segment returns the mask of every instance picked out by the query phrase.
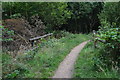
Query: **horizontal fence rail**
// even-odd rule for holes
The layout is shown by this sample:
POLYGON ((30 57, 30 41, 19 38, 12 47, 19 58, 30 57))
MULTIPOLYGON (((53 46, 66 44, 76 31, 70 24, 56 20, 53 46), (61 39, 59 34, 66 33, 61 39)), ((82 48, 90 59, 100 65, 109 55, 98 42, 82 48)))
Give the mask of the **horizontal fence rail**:
POLYGON ((29 39, 29 41, 38 40, 38 39, 46 37, 52 35, 54 33, 50 33, 45 35, 37 37, 36 37, 29 39))
POLYGON ((45 37, 53 35, 53 33, 48 33, 50 34, 44 34, 46 35, 35 37, 28 40, 30 41, 32 48, 34 45, 34 41, 37 40, 42 39, 40 38, 45 38, 45 37))

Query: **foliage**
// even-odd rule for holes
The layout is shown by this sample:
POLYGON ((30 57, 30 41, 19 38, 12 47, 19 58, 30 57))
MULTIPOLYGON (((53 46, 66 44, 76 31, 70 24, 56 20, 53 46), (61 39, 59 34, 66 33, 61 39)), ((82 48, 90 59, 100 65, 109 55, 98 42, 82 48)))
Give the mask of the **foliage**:
MULTIPOLYGON (((33 23, 40 19, 42 20, 47 27, 47 32, 51 32, 54 30, 64 29, 72 32, 85 33, 91 32, 93 29, 97 30, 99 25, 101 25, 98 32, 97 39, 106 41, 104 42, 106 43, 99 43, 97 44, 101 47, 97 49, 92 48, 92 43, 89 43, 82 51, 80 56, 79 57, 75 67, 75 77, 80 77, 84 78, 89 77, 94 78, 92 77, 99 78, 119 78, 119 74, 118 73, 120 70, 120 16, 120 8, 118 8, 120 4, 120 2, 116 3, 112 2, 113 3, 96 3, 98 2, 92 3, 94 2, 86 3, 54 3, 41 3, 43 2, 35 3, 29 3, 31 2, 25 3, 10 2, 6 2, 4 3, 3 4, 3 19, 14 18, 18 18, 25 17, 30 23, 30 17, 36 15, 40 16, 37 19, 33 20, 32 19, 33 23)), ((3 71, 3 77, 15 78, 16 77, 22 77, 29 78, 27 77, 36 78, 47 77, 51 77, 61 61, 62 61, 72 48, 83 41, 88 39, 88 36, 87 36, 83 34, 73 34, 63 31, 55 31, 57 32, 53 32, 55 37, 56 38, 48 39, 50 40, 41 39, 42 43, 38 44, 39 48, 34 50, 35 51, 26 52, 25 54, 21 54, 15 58, 15 60, 10 58, 5 54, 2 56, 6 58, 3 61, 3 67, 5 68, 3 71)), ((8 29, 3 27, 4 26, 0 26, 3 30, 3 33, 8 36, 9 35, 13 34, 13 31, 8 31, 8 29)), ((40 24, 35 23, 38 28, 40 24)))
POLYGON ((57 27, 57 29, 61 27, 62 24, 65 24, 67 19, 71 17, 71 12, 67 10, 67 3, 44 3, 43 6, 47 5, 47 7, 44 7, 42 11, 44 11, 39 14, 44 17, 44 20, 46 24, 47 22, 47 26, 54 27, 52 28, 53 30, 55 26, 56 29, 57 27))
POLYGON ((120 67, 119 63, 120 65, 119 59, 120 61, 120 31, 119 16, 119 9, 117 9, 118 6, 120 2, 116 3, 105 3, 104 8, 102 12, 99 16, 99 18, 101 21, 101 25, 99 30, 98 33, 97 37, 100 37, 97 39, 102 40, 103 40, 106 42, 101 45, 104 45, 100 47, 103 47, 100 51, 98 55, 96 55, 96 59, 97 58, 99 62, 97 63, 101 64, 101 66, 106 68, 106 66, 108 70, 113 69, 117 70, 118 73, 120 69, 120 67), (110 9, 112 10, 109 10, 110 9))
POLYGON ((64 26, 68 29, 66 30, 68 30, 72 32, 79 32, 77 33, 81 32, 84 33, 88 33, 92 31, 93 29, 97 30, 99 25, 100 25, 100 23, 97 15, 101 12, 102 8, 102 3, 92 2, 87 3, 89 2, 82 3, 84 2, 80 2, 78 3, 68 3, 68 9, 72 12, 71 19, 69 19, 67 25, 64 26))
MULTIPOLYGON (((108 67, 102 66, 105 65, 100 59, 101 58, 95 57, 99 54, 101 54, 101 50, 104 50, 104 47, 99 48, 101 49, 97 49, 96 47, 96 50, 93 46, 93 42, 89 42, 81 52, 79 56, 78 55, 78 60, 76 62, 75 67, 74 78, 77 78, 75 77, 80 78, 98 78, 98 80, 102 78, 120 78, 119 74, 116 69, 110 69, 109 71, 108 67)), ((102 44, 100 45, 102 46, 102 44)))
POLYGON ((29 18, 37 14, 39 15, 41 19, 47 27, 47 31, 58 30, 60 29, 69 31, 74 32, 80 33, 80 32, 84 33, 88 33, 92 31, 93 29, 96 30, 97 30, 99 25, 100 25, 100 22, 98 18, 98 14, 101 12, 103 5, 103 3, 95 2, 87 2, 83 3, 83 2, 74 3, 66 2, 68 3, 62 2, 57 2, 53 3, 45 2, 44 3, 40 2, 39 3, 34 2, 34 3, 29 2, 23 3, 25 2, 4 2, 3 5, 3 11, 4 9, 3 15, 3 19, 10 18, 18 18, 24 16, 29 22, 29 18))
POLYGON ((54 37, 55 35, 55 38, 59 38, 64 37, 69 35, 71 33, 64 31, 54 31, 53 34, 54 37))
POLYGON ((35 15, 38 14, 44 23, 45 23, 49 30, 51 29, 58 28, 63 24, 65 24, 67 19, 70 18, 71 14, 71 12, 67 10, 67 3, 60 3, 54 2, 56 3, 43 2, 45 3, 40 2, 36 3, 35 2, 33 3, 29 2, 23 3, 25 2, 7 2, 3 3, 3 8, 4 12, 3 15, 3 19, 8 18, 20 17, 21 15, 24 16, 29 22, 29 19, 30 17, 35 15))
POLYGON ((120 23, 120 7, 119 9, 120 2, 112 2, 110 3, 105 3, 105 4, 101 13, 100 12, 99 18, 101 22, 101 23, 105 23, 103 22, 106 21, 110 23, 111 25, 113 22, 116 23, 117 27, 120 25, 119 21, 120 23))
POLYGON ((120 58, 119 60, 120 54, 119 55, 120 51, 119 49, 120 47, 120 28, 118 28, 120 27, 116 28, 115 29, 116 25, 111 25, 113 26, 107 25, 106 26, 101 28, 98 32, 99 32, 99 35, 96 35, 101 39, 99 40, 103 40, 106 42, 102 45, 104 45, 104 51, 103 49, 99 55, 99 57, 102 59, 100 60, 108 66, 106 67, 112 68, 112 66, 113 65, 115 66, 113 67, 117 66, 120 67, 119 62, 120 58), (111 65, 109 64, 113 64, 112 65, 111 65))
POLYGON ((8 30, 8 28, 5 28, 5 27, 1 25, 0 28, 2 31, 2 33, 0 34, 2 37, 0 40, 1 41, 12 41, 13 40, 12 37, 14 35, 14 31, 12 30, 8 30))
MULTIPOLYGON (((4 73, 3 77, 10 78, 14 76, 14 77, 19 78, 19 77, 22 78, 47 78, 53 76, 54 72, 58 67, 58 66, 60 63, 71 50, 74 47, 84 41, 88 39, 88 36, 83 34, 73 34, 69 33, 69 34, 66 35, 68 36, 65 36, 59 39, 53 38, 48 40, 44 40, 39 44, 39 48, 33 51, 27 52, 25 54, 21 54, 15 58, 13 59, 7 58, 7 55, 9 54, 3 54, 4 57, 6 57, 3 61, 3 66, 4 68, 2 72, 4 73), (7 74, 11 69, 12 69, 12 71, 8 74, 7 74), (11 68, 10 70, 9 68, 10 68, 9 66, 11 66, 11 68), (22 70, 18 70, 20 69, 18 68, 22 69, 22 70), (34 53, 34 57, 33 55, 34 53), (7 68, 8 68, 7 70, 6 68, 7 68), (24 70, 23 72, 23 68, 24 70), (16 71, 17 69, 17 73, 16 71)), ((65 32, 64 34, 66 34, 65 32)))
POLYGON ((15 14, 14 14, 9 17, 11 18, 20 18, 21 16, 21 14, 19 13, 15 14))

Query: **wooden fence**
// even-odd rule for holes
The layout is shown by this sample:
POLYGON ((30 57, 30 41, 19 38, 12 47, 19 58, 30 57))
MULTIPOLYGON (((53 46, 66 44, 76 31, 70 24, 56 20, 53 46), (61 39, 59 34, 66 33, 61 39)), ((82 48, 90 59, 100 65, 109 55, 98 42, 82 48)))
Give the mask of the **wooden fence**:
POLYGON ((35 37, 30 39, 29 40, 31 44, 31 46, 34 46, 34 41, 38 40, 42 38, 44 38, 48 36, 50 36, 54 33, 50 33, 42 36, 35 37))

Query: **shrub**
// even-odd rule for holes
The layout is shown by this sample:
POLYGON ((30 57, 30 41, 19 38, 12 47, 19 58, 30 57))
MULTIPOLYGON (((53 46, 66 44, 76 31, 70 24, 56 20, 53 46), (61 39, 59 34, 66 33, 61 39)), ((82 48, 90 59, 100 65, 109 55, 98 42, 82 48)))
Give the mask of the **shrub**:
POLYGON ((100 62, 101 60, 104 65, 105 63, 105 66, 111 68, 109 69, 114 68, 118 70, 120 67, 120 60, 119 62, 120 58, 120 23, 119 25, 120 20, 119 15, 119 11, 120 11, 118 7, 120 3, 120 2, 114 3, 116 2, 111 2, 113 3, 105 3, 104 6, 103 11, 100 13, 99 18, 101 22, 101 26, 99 31, 97 32, 100 34, 96 35, 101 39, 99 40, 105 40, 105 42, 101 48, 100 52, 98 56, 100 60, 100 62))
POLYGON ((101 47, 100 54, 98 56, 100 60, 100 62, 101 60, 104 65, 105 63, 105 65, 104 68, 105 66, 110 68, 110 69, 114 67, 115 69, 117 66, 117 70, 120 66, 119 63, 120 65, 119 59, 120 61, 120 28, 115 26, 117 25, 114 23, 111 25, 109 23, 105 23, 106 25, 101 26, 101 28, 98 32, 100 33, 97 35, 100 39, 101 40, 105 40, 105 44, 104 42, 102 49, 101 47))

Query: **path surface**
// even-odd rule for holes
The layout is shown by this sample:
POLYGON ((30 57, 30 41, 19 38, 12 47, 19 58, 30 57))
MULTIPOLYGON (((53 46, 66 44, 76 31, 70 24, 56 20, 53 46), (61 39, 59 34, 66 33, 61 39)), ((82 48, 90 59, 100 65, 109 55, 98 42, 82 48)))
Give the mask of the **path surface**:
POLYGON ((71 50, 71 51, 66 57, 60 64, 58 68, 55 73, 55 75, 51 78, 72 78, 72 76, 74 68, 74 64, 80 52, 87 43, 88 42, 90 41, 86 41, 82 43, 71 50))

